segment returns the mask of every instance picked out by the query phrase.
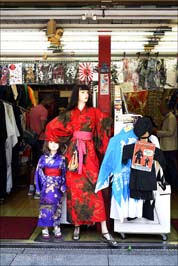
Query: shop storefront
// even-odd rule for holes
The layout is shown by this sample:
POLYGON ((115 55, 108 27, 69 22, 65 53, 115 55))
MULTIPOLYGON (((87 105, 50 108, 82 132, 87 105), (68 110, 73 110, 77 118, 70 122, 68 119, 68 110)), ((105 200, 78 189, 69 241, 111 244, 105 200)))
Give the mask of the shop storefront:
MULTIPOLYGON (((50 120, 67 107, 73 84, 86 84, 90 86, 93 97, 93 104, 114 118, 113 136, 118 134, 125 125, 132 124, 137 116, 146 116, 151 117, 156 126, 160 128, 162 119, 158 106, 163 100, 167 98, 176 117, 178 116, 177 102, 178 92, 177 32, 177 4, 173 1, 168 4, 160 3, 153 5, 154 3, 136 4, 121 6, 115 1, 106 1, 107 3, 93 3, 92 7, 84 5, 74 7, 58 5, 52 2, 50 9, 44 4, 33 8, 32 3, 26 6, 17 6, 9 1, 9 6, 6 4, 2 5, 1 14, 1 51, 0 74, 0 103, 1 113, 5 116, 5 108, 12 107, 11 117, 16 121, 16 125, 7 124, 7 120, 1 118, 3 127, 8 129, 6 134, 2 130, 1 141, 2 145, 1 154, 2 160, 0 173, 1 183, 0 193, 2 226, 9 222, 18 223, 18 218, 23 218, 24 224, 24 235, 18 234, 17 229, 11 234, 2 233, 1 240, 7 243, 24 240, 28 243, 41 243, 40 229, 36 227, 39 201, 27 196, 31 163, 31 148, 25 141, 23 133, 27 126, 25 118, 30 108, 36 105, 45 94, 52 94, 56 100, 56 105, 50 108, 50 120), (5 146, 7 138, 14 140, 9 147, 5 146), (17 119, 19 123, 24 122, 19 129, 17 119), (8 162, 7 168, 3 166, 8 162), (28 230, 30 234, 25 234, 28 230)), ((140 242, 152 242, 161 243, 162 239, 176 244, 177 232, 170 221, 177 220, 176 211, 176 204, 177 194, 172 195, 170 185, 163 191, 158 184, 159 196, 156 203, 155 214, 155 220, 151 222, 144 218, 141 222, 139 219, 124 222, 119 219, 108 219, 109 226, 119 240, 128 237, 132 242, 141 235, 140 242)), ((64 235, 62 241, 71 241, 72 228, 67 219, 65 197, 62 220, 64 235)), ((83 230, 86 234, 82 241, 99 241, 98 228, 93 227, 88 232, 84 226, 83 230)), ((105 191, 105 198, 108 209, 110 205, 110 195, 112 188, 105 191)), ((54 243, 55 239, 51 238, 50 242, 54 243)))

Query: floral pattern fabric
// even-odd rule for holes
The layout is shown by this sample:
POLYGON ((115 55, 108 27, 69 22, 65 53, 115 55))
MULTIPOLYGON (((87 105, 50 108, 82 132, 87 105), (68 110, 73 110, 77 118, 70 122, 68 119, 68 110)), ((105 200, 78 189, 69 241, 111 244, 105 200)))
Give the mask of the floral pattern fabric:
POLYGON ((60 220, 62 212, 62 200, 63 194, 66 190, 66 177, 65 179, 66 171, 66 165, 65 158, 58 154, 52 155, 42 155, 39 160, 35 173, 35 177, 36 191, 40 193, 40 206, 39 215, 38 226, 56 226, 60 224, 60 220), (45 176, 45 168, 56 169, 61 169, 61 174, 58 176, 45 176))
POLYGON ((46 138, 48 139, 58 137, 62 143, 67 141, 68 147, 65 155, 68 161, 69 162, 77 145, 77 139, 72 135, 76 131, 92 132, 93 139, 88 140, 84 140, 86 148, 86 153, 83 159, 82 172, 80 175, 77 170, 75 172, 67 170, 66 176, 67 188, 67 201, 68 221, 72 223, 83 224, 92 224, 96 222, 104 221, 106 218, 104 203, 101 191, 97 193, 94 192, 98 176, 99 168, 99 161, 96 153, 96 149, 101 155, 105 152, 108 142, 108 138, 106 129, 109 127, 109 118, 97 108, 90 107, 86 107, 81 111, 77 108, 61 114, 56 118, 49 122, 46 128, 46 138))

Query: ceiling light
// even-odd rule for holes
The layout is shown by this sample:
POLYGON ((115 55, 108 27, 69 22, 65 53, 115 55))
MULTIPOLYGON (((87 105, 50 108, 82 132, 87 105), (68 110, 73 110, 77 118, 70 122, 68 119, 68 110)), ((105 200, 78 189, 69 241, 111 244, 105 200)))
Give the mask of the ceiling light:
POLYGON ((83 14, 81 19, 84 20, 86 20, 87 16, 85 12, 84 14, 83 14))
POLYGON ((92 13, 92 20, 96 20, 97 19, 96 15, 92 13))

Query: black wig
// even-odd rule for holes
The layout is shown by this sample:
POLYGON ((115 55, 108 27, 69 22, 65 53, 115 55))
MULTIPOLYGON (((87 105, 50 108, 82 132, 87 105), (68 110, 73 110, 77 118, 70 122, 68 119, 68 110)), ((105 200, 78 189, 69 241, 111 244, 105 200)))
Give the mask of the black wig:
MULTIPOLYGON (((72 90, 72 93, 69 104, 68 105, 67 110, 71 110, 75 108, 76 106, 77 108, 79 96, 79 91, 82 90, 86 90, 90 91, 90 87, 88 85, 84 84, 77 84, 79 85, 75 85, 72 90)), ((90 92, 89 94, 89 98, 86 104, 86 106, 91 107, 92 105, 92 96, 90 92)))

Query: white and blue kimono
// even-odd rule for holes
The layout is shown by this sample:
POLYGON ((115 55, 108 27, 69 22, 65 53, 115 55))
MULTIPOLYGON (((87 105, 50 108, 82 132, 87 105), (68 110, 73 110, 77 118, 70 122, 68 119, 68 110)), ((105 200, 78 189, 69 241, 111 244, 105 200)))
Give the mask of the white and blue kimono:
POLYGON ((111 207, 110 218, 115 220, 119 220, 120 223, 124 222, 124 218, 128 217, 133 218, 137 217, 140 218, 142 217, 142 212, 143 200, 130 198, 129 183, 130 177, 130 173, 131 161, 130 159, 126 165, 122 164, 122 156, 123 146, 127 144, 136 143, 137 137, 134 132, 132 128, 125 127, 116 135, 110 139, 100 170, 96 187, 95 192, 99 191, 109 186, 111 177, 112 179, 112 186, 111 207))
MULTIPOLYGON (((122 162, 122 158, 123 146, 129 144, 135 143, 138 138, 134 133, 133 128, 126 126, 116 135, 110 139, 103 161, 101 165, 97 183, 96 185, 95 192, 103 189, 109 187, 111 179, 112 181, 112 188, 111 205, 110 218, 114 219, 114 231, 117 232, 118 224, 124 222, 124 218, 136 218, 134 217, 140 218, 142 217, 143 203, 143 199, 136 199, 130 198, 130 191, 129 187, 131 166, 131 158, 125 166, 122 162)), ((149 138, 151 142, 155 144, 159 149, 159 142, 156 136, 152 135, 149 138)))

